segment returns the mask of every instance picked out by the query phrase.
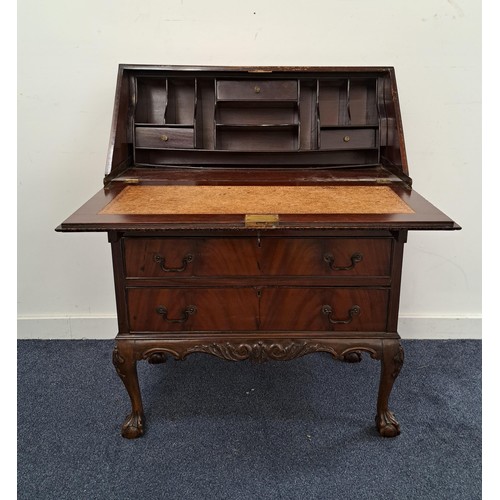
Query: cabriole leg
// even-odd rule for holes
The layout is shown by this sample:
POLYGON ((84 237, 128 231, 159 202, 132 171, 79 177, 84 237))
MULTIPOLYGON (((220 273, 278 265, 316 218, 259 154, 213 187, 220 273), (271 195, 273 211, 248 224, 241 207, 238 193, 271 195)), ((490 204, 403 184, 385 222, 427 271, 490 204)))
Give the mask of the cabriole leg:
POLYGON ((404 352, 399 340, 384 340, 383 344, 381 360, 381 375, 379 389, 377 406, 376 425, 381 436, 386 437, 394 437, 400 434, 400 428, 398 423, 388 406, 389 399, 394 382, 398 375, 403 364, 404 356, 404 352))
POLYGON ((113 364, 127 391, 131 401, 132 410, 125 420, 122 426, 121 431, 122 436, 129 439, 140 437, 144 431, 144 418, 142 402, 136 367, 136 360, 133 348, 128 342, 117 342, 113 351, 113 364))

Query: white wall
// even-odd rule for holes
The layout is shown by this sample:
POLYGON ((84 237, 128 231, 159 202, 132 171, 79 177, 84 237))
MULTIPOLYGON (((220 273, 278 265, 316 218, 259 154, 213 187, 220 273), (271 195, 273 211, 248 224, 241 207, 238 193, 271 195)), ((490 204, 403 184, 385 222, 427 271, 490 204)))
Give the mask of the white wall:
POLYGON ((460 232, 410 233, 405 257, 401 310, 401 336, 479 336, 481 303, 481 66, 481 14, 478 0, 421 0, 417 2, 390 0, 311 0, 307 2, 255 0, 251 2, 186 0, 87 0, 83 2, 22 0, 18 2, 18 303, 19 337, 113 337, 117 330, 112 317, 115 311, 110 252, 105 233, 56 234, 53 229, 101 187, 110 129, 117 68, 119 63, 226 65, 391 65, 396 68, 410 169, 415 189, 464 227, 460 232))

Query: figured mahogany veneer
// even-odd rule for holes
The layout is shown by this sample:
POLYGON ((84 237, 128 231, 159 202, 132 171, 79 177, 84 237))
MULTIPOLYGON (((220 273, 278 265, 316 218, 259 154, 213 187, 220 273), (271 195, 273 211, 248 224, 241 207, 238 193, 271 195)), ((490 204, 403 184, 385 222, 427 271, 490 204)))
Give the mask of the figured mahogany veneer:
POLYGON ((135 439, 144 433, 144 414, 136 367, 140 359, 159 364, 169 357, 181 360, 193 353, 206 353, 231 361, 289 360, 321 351, 343 361, 359 361, 363 352, 382 363, 375 422, 381 436, 392 437, 400 433, 399 425, 388 406, 390 393, 405 359, 397 329, 403 252, 408 230, 452 230, 460 227, 412 189, 406 157, 394 68, 238 68, 120 65, 104 188, 56 229, 60 231, 106 231, 111 244, 119 329, 113 354, 113 363, 130 397, 131 411, 122 426, 122 436, 135 439))
POLYGON ((127 295, 129 312, 130 330, 134 332, 154 332, 177 331, 185 332, 200 331, 215 331, 228 332, 258 330, 311 331, 351 331, 384 332, 386 328, 388 304, 388 290, 381 289, 341 288, 244 287, 218 288, 191 287, 189 288, 128 288, 127 295))
POLYGON ((261 237, 260 239, 244 237, 196 238, 151 238, 127 238, 124 243, 126 276, 130 278, 150 277, 154 278, 199 276, 326 276, 330 278, 352 276, 390 276, 391 238, 372 239, 364 238, 355 239, 345 238, 279 238, 261 237))
POLYGON ((255 290, 251 288, 160 288, 131 288, 127 290, 127 295, 129 308, 130 330, 134 332, 154 332, 177 331, 185 332, 198 331, 249 331, 257 329, 259 323, 258 302, 255 290))

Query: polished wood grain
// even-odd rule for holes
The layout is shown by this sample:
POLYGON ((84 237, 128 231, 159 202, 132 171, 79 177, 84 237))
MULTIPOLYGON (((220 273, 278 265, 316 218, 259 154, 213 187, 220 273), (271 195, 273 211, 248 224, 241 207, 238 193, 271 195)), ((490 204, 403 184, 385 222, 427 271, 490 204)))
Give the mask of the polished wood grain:
POLYGON ((303 288, 281 287, 279 288, 265 288, 261 289, 260 314, 260 328, 264 330, 292 330, 341 332, 358 331, 386 331, 387 317, 388 289, 338 288, 303 288), (333 311, 327 315, 323 309, 326 305, 333 311), (349 313, 356 305, 359 309, 359 313, 349 313))
MULTIPOLYGON (((111 215, 98 213, 110 202, 129 184, 125 182, 115 182, 110 188, 101 190, 56 229, 62 231, 107 231, 111 230, 130 231, 172 230, 187 229, 219 229, 245 230, 244 215, 111 215)), ((393 186, 393 190, 415 213, 403 214, 309 214, 281 215, 278 226, 269 229, 263 228, 263 232, 278 233, 283 230, 298 229, 305 231, 316 229, 379 229, 398 230, 402 229, 423 230, 453 230, 461 228, 455 222, 413 190, 393 186)), ((265 175, 269 179, 269 171, 265 175)))
POLYGON ((282 287, 186 288, 131 288, 127 290, 131 331, 135 332, 146 331, 222 331, 269 330, 336 331, 340 332, 353 331, 381 332, 386 330, 387 318, 388 290, 353 288, 294 288, 282 287), (326 305, 331 309, 331 313, 324 310, 326 305), (352 311, 355 306, 359 311, 352 311))
POLYGON ((259 322, 257 290, 250 288, 192 288, 178 288, 131 288, 127 290, 130 324, 130 332, 141 331, 150 332, 216 330, 223 331, 256 330, 259 322))
POLYGON ((260 274, 257 255, 259 251, 258 243, 256 238, 173 238, 128 238, 125 243, 127 273, 128 277, 168 277, 175 273, 181 276, 212 276, 253 275, 260 274), (174 271, 183 267, 183 261, 188 256, 192 257, 183 270, 174 271), (162 258, 165 264, 159 263, 162 258))
POLYGON ((177 276, 321 276, 337 277, 360 276, 389 276, 391 244, 391 239, 341 238, 280 238, 255 236, 257 237, 209 238, 129 238, 125 240, 125 257, 127 277, 150 277, 161 278, 177 276))
POLYGON ((342 277, 355 276, 388 276, 389 272, 391 244, 391 239, 339 238, 278 238, 262 237, 260 241, 261 261, 259 265, 261 272, 266 275, 296 275, 342 277), (359 260, 356 260, 355 256, 359 256, 359 260))
POLYGON ((389 185, 393 186, 402 185, 411 186, 411 179, 403 179, 391 172, 388 168, 381 165, 376 165, 363 168, 329 167, 312 169, 307 171, 292 167, 270 167, 263 169, 256 166, 248 166, 244 169, 237 169, 219 168, 215 166, 194 167, 188 169, 171 166, 167 169, 140 167, 131 167, 122 175, 116 176, 115 183, 122 182, 126 179, 135 179, 142 184, 162 184, 166 183, 184 185, 279 185, 389 185))

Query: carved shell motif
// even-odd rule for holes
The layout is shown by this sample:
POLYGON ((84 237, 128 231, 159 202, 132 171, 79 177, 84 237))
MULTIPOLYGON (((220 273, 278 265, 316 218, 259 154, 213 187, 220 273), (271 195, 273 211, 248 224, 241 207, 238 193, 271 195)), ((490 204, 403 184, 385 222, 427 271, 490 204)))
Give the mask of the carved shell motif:
POLYGON ((291 360, 311 353, 326 352, 337 358, 341 358, 354 351, 368 351, 372 358, 379 358, 375 350, 365 347, 353 347, 341 352, 335 350, 333 346, 326 343, 288 340, 278 341, 271 341, 257 340, 248 342, 228 342, 197 344, 184 348, 176 349, 171 346, 163 348, 154 347, 142 353, 142 359, 148 359, 158 353, 168 354, 177 359, 181 360, 193 353, 204 353, 213 355, 226 360, 235 361, 249 360, 260 363, 270 360, 291 360))
POLYGON ((255 362, 264 362, 270 360, 290 360, 311 353, 321 351, 327 351, 336 357, 339 356, 333 348, 325 346, 321 346, 315 343, 297 342, 290 341, 278 343, 274 342, 257 341, 252 343, 243 343, 237 344, 228 342, 224 343, 213 343, 193 346, 187 350, 186 355, 195 352, 202 352, 215 355, 226 360, 239 361, 248 359, 255 362))

